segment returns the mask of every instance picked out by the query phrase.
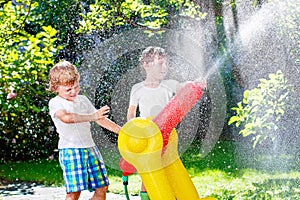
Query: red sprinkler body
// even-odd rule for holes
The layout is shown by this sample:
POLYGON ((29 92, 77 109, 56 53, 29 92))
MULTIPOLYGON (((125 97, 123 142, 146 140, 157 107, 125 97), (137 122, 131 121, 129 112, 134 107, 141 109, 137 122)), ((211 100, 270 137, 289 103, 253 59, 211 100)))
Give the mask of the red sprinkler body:
POLYGON ((153 119, 153 121, 159 128, 162 134, 163 138, 163 149, 167 146, 169 138, 171 132, 176 126, 183 118, 192 108, 202 96, 203 92, 201 87, 199 83, 193 82, 189 82, 191 83, 188 83, 178 91, 176 95, 172 98, 162 111, 153 119))
POLYGON ((121 157, 119 164, 120 167, 122 171, 122 176, 127 176, 132 174, 136 172, 136 171, 135 167, 122 158, 121 157))

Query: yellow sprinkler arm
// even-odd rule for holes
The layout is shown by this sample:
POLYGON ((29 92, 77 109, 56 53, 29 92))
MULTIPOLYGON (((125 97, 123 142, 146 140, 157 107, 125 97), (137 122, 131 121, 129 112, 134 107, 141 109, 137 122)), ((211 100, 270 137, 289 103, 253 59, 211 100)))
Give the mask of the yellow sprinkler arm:
POLYGON ((165 172, 161 158, 162 148, 163 143, 162 140, 162 135, 159 129, 156 124, 149 119, 143 118, 135 118, 125 124, 121 129, 119 133, 118 142, 118 147, 121 154, 124 159, 135 167, 141 177, 144 184, 147 189, 149 195, 152 200, 176 200, 174 193, 170 185, 165 172))

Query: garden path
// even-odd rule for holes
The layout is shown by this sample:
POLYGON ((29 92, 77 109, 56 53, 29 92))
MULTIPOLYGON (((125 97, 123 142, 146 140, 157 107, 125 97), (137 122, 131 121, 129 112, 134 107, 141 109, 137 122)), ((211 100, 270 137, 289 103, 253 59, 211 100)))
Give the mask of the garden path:
MULTIPOLYGON (((63 187, 46 187, 41 185, 29 184, 24 184, 20 183, 18 184, 11 184, 4 186, 0 186, 0 200, 61 200, 65 199, 65 188, 63 187)), ((126 199, 125 195, 116 194, 112 193, 107 193, 107 200, 126 200, 126 199)), ((83 191, 80 196, 80 200, 87 200, 91 198, 93 194, 92 192, 87 191, 83 191)), ((137 196, 130 196, 130 200, 136 200, 141 199, 137 196)))

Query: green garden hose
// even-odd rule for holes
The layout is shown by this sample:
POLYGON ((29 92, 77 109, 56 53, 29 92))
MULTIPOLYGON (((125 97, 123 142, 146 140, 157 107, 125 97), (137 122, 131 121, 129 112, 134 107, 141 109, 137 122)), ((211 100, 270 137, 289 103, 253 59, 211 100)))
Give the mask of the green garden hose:
POLYGON ((125 195, 127 200, 130 200, 129 197, 127 186, 128 184, 128 176, 122 176, 122 180, 123 182, 125 195))

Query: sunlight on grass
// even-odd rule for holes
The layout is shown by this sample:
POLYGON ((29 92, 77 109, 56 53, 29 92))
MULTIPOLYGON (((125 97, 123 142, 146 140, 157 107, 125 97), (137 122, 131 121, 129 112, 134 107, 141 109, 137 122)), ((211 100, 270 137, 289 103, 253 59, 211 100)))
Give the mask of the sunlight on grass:
MULTIPOLYGON (((128 192, 132 195, 138 195, 141 187, 141 179, 139 175, 137 174, 133 174, 128 177, 128 192)), ((109 192, 121 194, 124 194, 124 187, 122 182, 122 178, 117 176, 109 176, 109 179, 111 184, 109 187, 109 192)))
POLYGON ((214 196, 219 198, 217 199, 278 199, 276 198, 282 199, 282 195, 286 197, 283 199, 288 199, 287 192, 290 196, 291 194, 290 199, 294 199, 295 197, 300 195, 299 191, 300 187, 300 172, 283 173, 276 173, 272 174, 268 173, 262 173, 256 170, 245 169, 240 171, 240 175, 236 176, 232 176, 230 173, 217 170, 207 170, 191 178, 200 196, 214 196), (260 193, 268 193, 267 197, 261 197, 260 193), (277 194, 275 194, 275 190, 277 190, 277 194))
MULTIPOLYGON (((297 196, 300 196, 300 172, 282 173, 276 173, 272 174, 266 173, 262 173, 256 170, 245 169, 240 171, 239 175, 235 175, 219 170, 206 170, 191 177, 200 197, 213 196, 220 200, 239 199, 254 199, 252 200, 261 199, 296 199, 297 196)), ((129 181, 128 190, 130 194, 137 195, 141 185, 141 178, 136 174, 129 176, 129 181)), ((110 177, 111 185, 109 190, 110 192, 124 194, 124 186, 123 188, 121 177, 114 176, 110 177)))

